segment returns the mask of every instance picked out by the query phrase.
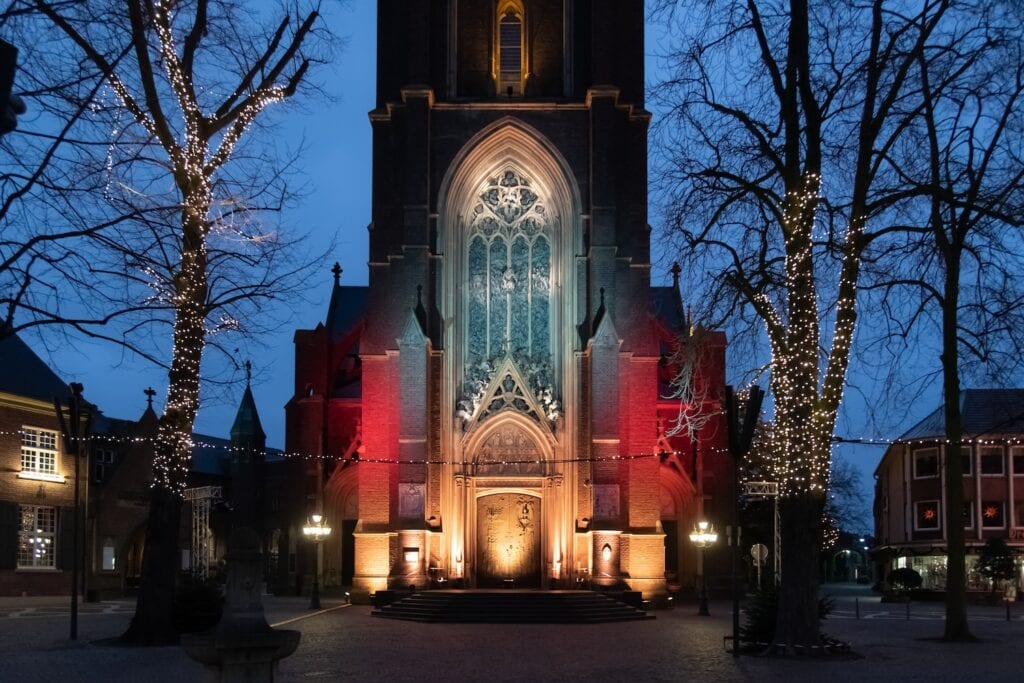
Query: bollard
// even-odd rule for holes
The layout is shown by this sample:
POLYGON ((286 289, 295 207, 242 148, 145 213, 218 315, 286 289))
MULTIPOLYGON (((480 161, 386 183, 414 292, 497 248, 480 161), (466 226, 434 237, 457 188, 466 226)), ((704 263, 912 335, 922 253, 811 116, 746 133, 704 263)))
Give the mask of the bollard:
POLYGON ((910 602, 909 599, 906 605, 906 620, 910 621, 910 602))
POLYGON ((860 618, 859 598, 855 598, 855 617, 858 621, 860 618))

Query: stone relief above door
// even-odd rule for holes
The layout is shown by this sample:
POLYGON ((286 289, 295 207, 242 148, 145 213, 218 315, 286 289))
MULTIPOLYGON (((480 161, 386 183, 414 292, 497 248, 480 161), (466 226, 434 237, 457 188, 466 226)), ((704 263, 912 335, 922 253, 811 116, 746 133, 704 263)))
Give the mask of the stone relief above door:
POLYGON ((544 476, 543 456, 532 437, 514 423, 507 423, 498 427, 484 439, 478 448, 475 460, 475 474, 479 476, 544 476))

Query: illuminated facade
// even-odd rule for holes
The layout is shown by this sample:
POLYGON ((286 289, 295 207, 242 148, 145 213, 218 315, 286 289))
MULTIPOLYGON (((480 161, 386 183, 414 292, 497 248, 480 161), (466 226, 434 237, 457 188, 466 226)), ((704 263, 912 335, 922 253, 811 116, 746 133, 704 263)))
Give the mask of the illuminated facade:
MULTIPOLYGON (((945 407, 941 405, 887 448, 875 472, 874 520, 877 545, 873 550, 882 578, 896 567, 910 567, 921 573, 924 589, 945 589, 947 557, 946 466, 945 407)), ((1024 389, 965 389, 961 391, 964 442, 962 446, 963 524, 967 554, 968 590, 989 591, 991 585, 977 570, 977 558, 988 539, 1003 538, 1017 554, 1024 550, 1024 389)), ((1015 584, 1024 588, 1024 562, 1018 561, 1015 584)))
MULTIPOLYGON (((677 280, 672 287, 652 287, 647 209, 647 132, 650 116, 644 109, 643 1, 577 2, 570 0, 382 2, 378 3, 378 96, 371 118, 374 133, 373 216, 370 231, 369 287, 341 286, 337 273, 328 317, 318 329, 296 333, 296 393, 287 406, 287 450, 323 455, 293 465, 296 529, 304 515, 321 508, 338 534, 324 544, 324 583, 351 584, 357 597, 385 588, 445 580, 468 586, 565 587, 579 584, 626 585, 654 597, 693 574, 694 551, 682 541, 698 513, 708 514, 726 498, 725 434, 718 419, 709 420, 698 442, 665 436, 680 404, 668 398, 672 348, 686 327, 677 280)), ((712 409, 722 388, 724 338, 709 333, 700 374, 712 409)), ((293 528, 286 533, 297 579, 313 570, 293 528)))
MULTIPOLYGON (((66 452, 54 408, 55 397, 66 403, 71 395, 69 388, 16 334, 0 334, 0 442, 0 596, 68 594, 70 590, 68 574, 73 556, 74 458, 66 452)), ((88 477, 82 476, 82 489, 88 489, 88 477)))

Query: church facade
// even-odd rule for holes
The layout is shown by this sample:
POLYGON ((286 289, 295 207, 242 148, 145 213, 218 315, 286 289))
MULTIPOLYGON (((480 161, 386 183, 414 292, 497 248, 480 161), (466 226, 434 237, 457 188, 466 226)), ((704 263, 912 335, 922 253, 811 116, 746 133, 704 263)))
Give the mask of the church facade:
POLYGON ((627 586, 651 598, 693 580, 695 552, 684 539, 698 516, 711 517, 717 505, 724 523, 729 481, 724 421, 714 415, 723 383, 725 339, 714 332, 701 335, 700 381, 707 388, 705 405, 687 407, 708 414, 697 438, 669 435, 681 408, 669 385, 679 344, 691 343, 676 272, 672 287, 652 287, 647 200, 647 133, 651 115, 644 108, 643 0, 379 0, 378 5, 378 88, 373 112, 373 188, 368 287, 342 286, 338 270, 325 323, 296 333, 296 390, 287 407, 287 450, 316 455, 293 464, 291 482, 295 524, 281 539, 298 558, 288 570, 300 576, 317 570, 297 531, 306 515, 322 511, 336 532, 324 547, 321 571, 325 584, 351 585, 356 599, 386 588, 445 584, 475 587, 627 586))

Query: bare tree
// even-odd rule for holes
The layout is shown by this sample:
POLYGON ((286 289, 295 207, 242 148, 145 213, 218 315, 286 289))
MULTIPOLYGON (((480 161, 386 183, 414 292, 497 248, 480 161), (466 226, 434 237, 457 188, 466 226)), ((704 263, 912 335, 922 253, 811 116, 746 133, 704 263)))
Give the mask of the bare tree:
POLYGON ((721 399, 718 393, 718 389, 704 372, 709 359, 709 340, 713 334, 701 327, 691 328, 687 335, 678 339, 668 363, 675 373, 670 382, 672 390, 668 397, 679 402, 679 411, 675 420, 666 430, 669 437, 681 434, 687 436, 692 442, 698 438, 704 428, 721 414, 721 399))
MULTIPOLYGON (((41 266, 26 250, 20 257, 25 293, 9 296, 8 304, 43 323, 48 317, 108 337, 92 323, 120 321, 118 340, 168 367, 168 393, 157 436, 141 590, 127 640, 146 644, 176 641, 172 620, 181 498, 189 469, 192 427, 199 406, 204 348, 218 345, 221 333, 240 330, 264 313, 265 303, 293 285, 304 261, 292 257, 293 244, 262 219, 262 213, 277 210, 288 198, 287 169, 273 141, 248 132, 267 118, 266 111, 306 86, 308 68, 326 57, 327 35, 320 25, 317 2, 283 3, 269 24, 266 14, 237 0, 100 0, 55 2, 22 0, 24 32, 34 37, 35 78, 61 84, 53 106, 80 108, 78 118, 92 124, 80 137, 83 163, 73 158, 67 184, 72 187, 99 158, 103 161, 85 194, 90 216, 76 216, 69 230, 84 231, 88 242, 67 246, 38 245, 45 261, 60 247, 81 256, 78 262, 69 256, 41 266), (45 299, 27 296, 63 274, 64 268, 92 285, 82 325, 73 314, 33 303, 45 299)), ((55 210, 59 215, 76 201, 60 199, 55 210)))
POLYGON ((882 220, 902 198, 900 180, 887 161, 887 151, 899 141, 919 102, 908 75, 949 6, 949 0, 927 0, 902 4, 875 0, 863 6, 795 0, 662 0, 657 8, 675 21, 678 48, 670 57, 674 77, 657 87, 654 100, 669 112, 660 128, 664 162, 661 170, 671 242, 687 256, 706 303, 703 318, 709 326, 727 325, 764 335, 771 350, 771 391, 774 404, 772 478, 779 481, 782 494, 782 577, 775 650, 820 644, 817 568, 835 422, 843 391, 858 313, 856 304, 862 257, 883 241, 891 228, 882 220))
POLYGON ((880 261, 873 290, 882 293, 879 304, 889 316, 894 339, 903 349, 909 338, 916 348, 925 336, 939 339, 947 447, 945 453, 947 566, 945 640, 971 640, 966 611, 965 533, 961 520, 963 500, 961 443, 964 437, 960 398, 962 376, 967 375, 1011 378, 1024 367, 1024 292, 1019 275, 1024 266, 1024 155, 1024 42, 1020 30, 1022 16, 1016 3, 963 3, 954 6, 949 20, 928 51, 917 56, 913 77, 919 81, 923 105, 904 144, 893 149, 890 160, 909 189, 907 205, 901 208, 908 221, 903 247, 880 261))

